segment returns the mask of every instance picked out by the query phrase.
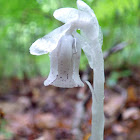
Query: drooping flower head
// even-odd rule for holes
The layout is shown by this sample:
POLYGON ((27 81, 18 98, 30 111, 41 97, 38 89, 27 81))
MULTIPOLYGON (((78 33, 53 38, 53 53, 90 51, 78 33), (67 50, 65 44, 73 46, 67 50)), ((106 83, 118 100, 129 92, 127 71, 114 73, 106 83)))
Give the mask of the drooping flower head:
POLYGON ((89 62, 90 67, 93 69, 94 65, 96 65, 94 59, 94 53, 95 55, 94 49, 97 47, 101 47, 102 44, 100 43, 99 39, 101 38, 101 34, 98 22, 96 17, 93 11, 87 4, 80 0, 77 0, 77 5, 78 9, 70 8, 63 8, 59 9, 54 12, 54 17, 58 20, 66 24, 56 29, 47 35, 42 38, 41 38, 34 42, 30 48, 30 53, 34 55, 40 55, 50 53, 50 60, 51 64, 50 73, 47 79, 44 83, 45 86, 49 85, 53 85, 59 87, 69 88, 81 86, 84 86, 83 82, 80 80, 79 73, 79 67, 81 52, 81 48, 82 48, 86 55, 89 62), (75 31, 80 28, 81 33, 79 34, 75 31), (93 44, 94 41, 94 46, 93 44))

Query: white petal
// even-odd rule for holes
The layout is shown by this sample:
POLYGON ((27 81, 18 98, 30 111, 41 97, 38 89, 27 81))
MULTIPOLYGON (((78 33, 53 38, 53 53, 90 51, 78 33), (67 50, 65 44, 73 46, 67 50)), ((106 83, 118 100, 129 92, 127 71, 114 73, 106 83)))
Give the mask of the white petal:
POLYGON ((57 46, 59 41, 64 34, 69 30, 70 26, 70 24, 66 24, 54 30, 47 35, 42 38, 39 39, 32 44, 30 48, 30 53, 34 55, 38 55, 47 54, 48 52, 52 52, 57 46))
POLYGON ((70 35, 66 35, 62 37, 58 46, 54 51, 50 53, 50 60, 51 64, 50 73, 47 79, 44 83, 45 86, 52 85, 57 86, 55 87, 70 88, 75 87, 84 86, 83 82, 80 80, 79 73, 79 65, 80 61, 81 49, 82 48, 78 47, 77 46, 75 50, 73 47, 74 40, 72 36, 70 35), (74 49, 74 51, 72 50, 74 49))
POLYGON ((77 5, 78 9, 87 13, 92 17, 92 20, 90 20, 87 26, 86 25, 84 29, 83 27, 83 32, 85 33, 82 33, 86 35, 85 36, 91 40, 95 40, 99 35, 100 34, 101 35, 99 32, 99 26, 98 21, 95 15, 93 10, 84 2, 81 0, 77 0, 77 5))
POLYGON ((58 73, 58 61, 57 57, 58 59, 58 54, 60 47, 60 43, 59 43, 57 48, 50 53, 50 63, 51 61, 50 66, 50 72, 48 78, 44 81, 44 85, 46 86, 50 85, 56 80, 58 73))
POLYGON ((58 20, 64 23, 66 23, 70 21, 78 18, 79 11, 77 9, 71 8, 62 8, 55 10, 53 14, 54 17, 58 20))
POLYGON ((83 38, 80 34, 76 33, 75 32, 74 37, 76 37, 78 41, 78 45, 80 45, 84 52, 88 60, 88 62, 91 68, 93 69, 93 68, 95 64, 93 64, 94 62, 94 55, 95 57, 94 53, 95 53, 89 44, 84 38, 84 36, 83 38))
POLYGON ((49 48, 47 48, 48 45, 47 44, 46 40, 43 38, 38 39, 37 41, 36 41, 31 45, 31 47, 30 47, 30 52, 32 55, 42 55, 42 54, 47 54, 49 52, 49 48), (45 46, 47 49, 45 50, 45 46), (47 46, 46 46, 47 45, 47 46))
POLYGON ((66 35, 61 38, 61 46, 60 44, 59 49, 58 56, 56 58, 58 61, 58 73, 57 78, 50 84, 55 86, 57 87, 70 88, 75 87, 77 86, 73 78, 72 77, 73 72, 72 59, 72 51, 73 37, 69 35, 66 35))
POLYGON ((57 10, 56 10, 53 15, 56 19, 64 23, 66 23, 78 20, 79 21, 80 20, 85 21, 90 20, 91 16, 89 16, 86 12, 82 11, 72 8, 61 8, 57 10))
POLYGON ((103 44, 103 34, 100 26, 99 28, 99 38, 98 36, 99 40, 100 46, 101 48, 103 44))
POLYGON ((89 13, 92 17, 95 17, 94 11, 84 2, 81 0, 77 0, 77 6, 79 10, 89 13))
POLYGON ((72 51, 76 53, 73 53, 73 60, 72 58, 73 62, 73 78, 78 87, 83 87, 84 85, 84 84, 81 80, 79 74, 79 66, 80 62, 81 50, 81 44, 77 41, 80 41, 75 38, 75 41, 73 45, 74 46, 73 49, 77 51, 75 52, 76 51, 72 51))

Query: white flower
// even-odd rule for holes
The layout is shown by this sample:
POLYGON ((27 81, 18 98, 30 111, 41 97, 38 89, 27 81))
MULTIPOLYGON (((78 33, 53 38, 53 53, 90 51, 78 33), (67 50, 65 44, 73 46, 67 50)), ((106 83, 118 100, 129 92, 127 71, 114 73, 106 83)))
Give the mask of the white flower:
POLYGON ((94 48, 98 47, 99 43, 98 44, 100 34, 98 22, 94 13, 91 8, 82 1, 78 0, 77 5, 78 9, 70 8, 63 8, 59 9, 54 12, 54 17, 59 20, 65 23, 64 25, 56 29, 47 35, 42 38, 41 38, 34 42, 30 48, 30 53, 34 55, 40 55, 50 53, 50 61, 51 65, 50 69, 50 73, 47 80, 45 80, 44 84, 45 86, 52 85, 59 87, 69 88, 81 86, 84 86, 83 82, 80 80, 79 73, 79 67, 81 52, 81 48, 83 49, 88 59, 91 68, 93 68, 95 64, 94 65, 93 59, 94 61, 94 48), (77 28, 81 30, 81 35, 76 32, 77 28), (95 47, 91 47, 91 43, 92 43, 95 42, 95 47))
POLYGON ((75 46, 76 44, 75 39, 70 35, 66 35, 62 37, 59 42, 57 48, 50 53, 50 58, 51 66, 50 73, 47 80, 44 83, 44 85, 53 85, 58 87, 69 88, 81 86, 85 86, 84 85, 80 79, 79 74, 79 66, 80 60, 81 50, 80 46, 75 46))
POLYGON ((74 39, 71 33, 71 28, 72 28, 71 24, 66 24, 62 26, 54 30, 54 31, 33 43, 30 49, 30 53, 34 55, 40 55, 45 54, 49 52, 50 54, 50 61, 51 65, 50 69, 50 73, 47 79, 44 83, 45 86, 52 85, 59 87, 68 88, 76 87, 80 86, 84 86, 83 82, 80 80, 79 73, 79 67, 81 52, 81 48, 75 38, 74 39))

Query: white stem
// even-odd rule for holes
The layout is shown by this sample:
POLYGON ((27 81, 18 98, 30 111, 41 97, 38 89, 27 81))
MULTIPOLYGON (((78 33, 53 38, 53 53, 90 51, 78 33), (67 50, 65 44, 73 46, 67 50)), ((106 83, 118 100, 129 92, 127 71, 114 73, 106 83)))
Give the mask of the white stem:
POLYGON ((100 50, 95 50, 99 53, 96 54, 96 59, 95 61, 97 62, 95 67, 94 68, 93 73, 94 71, 94 82, 93 87, 95 88, 91 91, 92 93, 92 121, 91 136, 89 140, 103 140, 104 132, 104 112, 103 108, 104 104, 104 67, 103 54, 98 52, 101 52, 101 48, 100 50))

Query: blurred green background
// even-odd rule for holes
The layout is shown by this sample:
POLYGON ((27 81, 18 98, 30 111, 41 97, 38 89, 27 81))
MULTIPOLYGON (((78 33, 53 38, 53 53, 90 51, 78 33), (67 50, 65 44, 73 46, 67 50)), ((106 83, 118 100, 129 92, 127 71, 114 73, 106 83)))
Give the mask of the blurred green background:
MULTIPOLYGON (((7 0, 1 0, 0 3, 1 6, 0 11, 0 78, 15 76, 22 78, 25 74, 29 77, 39 76, 37 75, 46 76, 49 72, 49 55, 37 56, 32 56, 29 52, 29 48, 34 41, 48 33, 63 24, 53 18, 53 12, 57 9, 63 7, 76 7, 76 0, 7 0)), ((140 4, 140 0, 84 0, 94 11, 96 15, 100 25, 101 25, 104 37, 103 50, 105 51, 114 46, 122 42, 128 42, 128 46, 120 52, 109 57, 105 63, 105 68, 116 68, 124 66, 140 66, 140 4)), ((88 63, 86 58, 84 54, 82 54, 80 68, 85 69, 88 63)))

